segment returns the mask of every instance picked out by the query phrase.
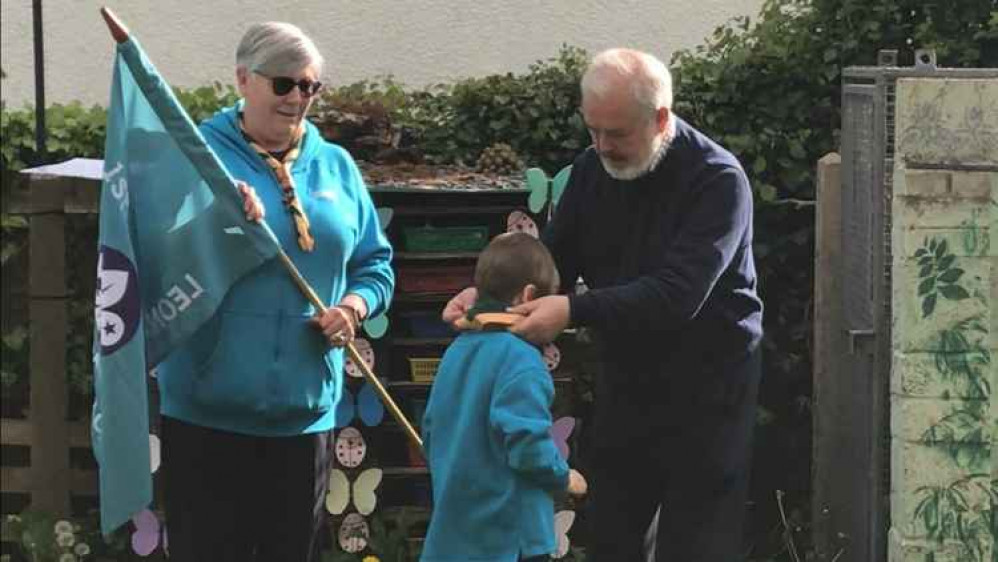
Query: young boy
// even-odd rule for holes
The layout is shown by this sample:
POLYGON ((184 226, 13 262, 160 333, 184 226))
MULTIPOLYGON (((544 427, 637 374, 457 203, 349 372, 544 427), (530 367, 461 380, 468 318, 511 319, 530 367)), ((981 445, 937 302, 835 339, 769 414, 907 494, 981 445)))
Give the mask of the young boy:
MULTIPOLYGON (((538 349, 504 329, 463 332, 448 348, 437 372, 422 422, 422 433, 432 481, 434 507, 421 558, 421 562, 508 562, 546 560, 555 547, 553 494, 570 489, 576 495, 584 492, 584 479, 564 462, 550 434, 551 420, 550 408, 554 393, 552 380, 538 349)), ((559 288, 558 272, 549 253, 539 241, 524 233, 510 233, 497 236, 479 256, 474 274, 480 298, 468 313, 469 320, 478 313, 503 312, 507 307, 550 294, 559 288)))

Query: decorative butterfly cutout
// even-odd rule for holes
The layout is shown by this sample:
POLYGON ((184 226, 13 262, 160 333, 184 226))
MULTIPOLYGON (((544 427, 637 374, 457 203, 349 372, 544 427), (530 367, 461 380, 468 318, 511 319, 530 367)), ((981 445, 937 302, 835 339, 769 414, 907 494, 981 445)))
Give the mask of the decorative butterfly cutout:
POLYGON ((336 407, 334 414, 334 428, 344 428, 350 425, 356 414, 366 426, 374 426, 380 424, 383 419, 385 411, 382 402, 373 387, 365 381, 355 396, 349 389, 343 387, 343 395, 336 407))
POLYGON ((523 232, 535 238, 539 238, 539 230, 534 220, 523 211, 517 210, 510 213, 507 217, 506 223, 507 227, 506 232, 523 232))
POLYGON ((161 443, 159 437, 154 434, 150 434, 149 437, 150 463, 151 473, 156 473, 160 466, 161 462, 161 443))
MULTIPOLYGON (((386 314, 382 314, 366 319, 362 325, 365 332, 373 339, 378 339, 384 336, 387 331, 389 324, 386 314)), ((394 213, 393 209, 388 207, 376 208, 380 227, 383 231, 387 231, 387 229, 392 220, 394 213)))
POLYGON ((363 324, 364 331, 373 339, 378 339, 384 336, 387 331, 389 324, 387 314, 383 313, 365 320, 363 324))
POLYGON ((376 209, 376 210, 381 230, 386 231, 392 220, 394 213, 393 209, 389 207, 380 207, 376 209))
POLYGON ((550 429, 550 433, 563 459, 567 461, 570 455, 570 449, 568 445, 568 439, 575 427, 577 420, 573 417, 563 417, 554 421, 550 429))
POLYGON ((153 552, 160 543, 162 536, 162 546, 164 551, 168 551, 168 541, 166 528, 161 526, 157 516, 150 509, 145 509, 132 516, 132 523, 136 527, 131 537, 131 545, 134 552, 140 556, 146 557, 153 552))
POLYGON ((349 468, 354 468, 360 465, 363 461, 366 455, 367 445, 360 431, 352 427, 346 427, 340 431, 336 438, 334 448, 335 452, 335 456, 340 465, 349 468))
POLYGON ((552 372, 557 368, 560 363, 561 357, 560 349, 553 343, 546 343, 542 349, 542 358, 548 370, 552 372))
POLYGON ((548 218, 553 213, 553 209, 557 204, 567 184, 573 166, 569 165, 560 170, 550 181, 544 171, 539 168, 531 168, 526 171, 527 188, 531 191, 528 201, 529 210, 534 213, 539 213, 550 200, 551 204, 548 209, 548 218))
POLYGON ((340 515, 346 510, 352 497, 357 512, 363 515, 368 515, 373 512, 377 505, 377 499, 375 491, 382 481, 383 473, 380 468, 371 468, 361 472, 353 483, 352 488, 345 473, 338 469, 331 470, 329 477, 329 487, 325 501, 325 505, 328 512, 334 515, 340 515))
POLYGON ((362 551, 367 547, 370 536, 370 529, 365 519, 359 513, 351 513, 346 516, 341 524, 338 533, 338 540, 340 547, 344 552, 351 553, 357 553, 362 551))
MULTIPOLYGON (((356 338, 353 342, 356 349, 369 369, 373 371, 375 364, 375 357, 373 349, 369 341, 362 338, 356 338)), ((365 376, 358 366, 354 364, 353 360, 347 355, 345 362, 344 369, 346 374, 351 377, 358 378, 365 376)))
POLYGON ((564 510, 555 513, 554 519, 556 547, 556 551, 553 553, 552 558, 559 559, 563 557, 569 552, 570 544, 568 533, 574 523, 576 515, 575 511, 564 510))

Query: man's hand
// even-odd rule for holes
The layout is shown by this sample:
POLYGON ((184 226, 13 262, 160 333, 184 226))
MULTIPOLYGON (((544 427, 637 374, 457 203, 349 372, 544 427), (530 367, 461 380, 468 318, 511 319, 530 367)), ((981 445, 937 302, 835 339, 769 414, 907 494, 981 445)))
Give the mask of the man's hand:
POLYGON ((476 287, 470 287, 463 290, 451 299, 446 305, 443 311, 442 316, 443 321, 457 329, 461 329, 458 321, 464 318, 468 311, 475 303, 478 296, 476 287))
POLYGON ((570 307, 568 297, 563 295, 553 295, 539 298, 508 309, 509 312, 524 316, 514 324, 509 331, 535 344, 544 344, 553 341, 570 323, 570 307))

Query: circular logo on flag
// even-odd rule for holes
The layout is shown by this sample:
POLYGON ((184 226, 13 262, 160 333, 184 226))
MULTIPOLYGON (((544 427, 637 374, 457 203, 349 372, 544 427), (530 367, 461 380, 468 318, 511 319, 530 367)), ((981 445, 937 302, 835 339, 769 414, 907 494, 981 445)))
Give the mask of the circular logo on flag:
POLYGON ((118 250, 101 244, 99 255, 96 290, 95 321, 102 355, 109 355, 128 343, 135 334, 140 318, 140 303, 135 266, 130 259, 118 250))

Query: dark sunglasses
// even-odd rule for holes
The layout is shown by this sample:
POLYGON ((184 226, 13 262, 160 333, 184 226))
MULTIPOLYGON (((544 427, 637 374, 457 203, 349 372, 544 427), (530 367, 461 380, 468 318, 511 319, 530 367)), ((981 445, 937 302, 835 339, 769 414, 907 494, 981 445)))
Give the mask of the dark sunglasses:
POLYGON ((272 77, 256 72, 261 76, 270 80, 272 85, 272 91, 277 96, 284 96, 291 92, 296 85, 300 91, 302 96, 309 97, 316 94, 322 87, 321 81, 312 81, 307 79, 295 80, 293 78, 280 76, 276 77, 272 77))

